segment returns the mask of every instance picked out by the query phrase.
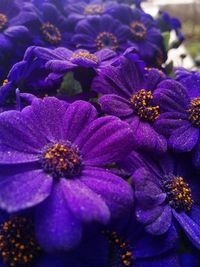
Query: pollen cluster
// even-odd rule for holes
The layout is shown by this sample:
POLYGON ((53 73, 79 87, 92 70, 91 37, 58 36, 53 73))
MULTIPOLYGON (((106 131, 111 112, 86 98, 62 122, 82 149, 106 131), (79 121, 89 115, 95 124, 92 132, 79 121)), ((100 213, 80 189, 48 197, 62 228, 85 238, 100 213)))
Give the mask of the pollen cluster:
POLYGON ((89 15, 96 15, 103 14, 104 12, 104 6, 99 4, 89 4, 91 5, 87 5, 84 11, 84 14, 89 15))
POLYGON ((8 83, 8 79, 6 79, 4 80, 2 85, 4 86, 8 83))
POLYGON ((31 266, 35 259, 39 255, 40 248, 37 243, 34 234, 34 229, 31 221, 24 217, 14 217, 9 220, 5 222, 1 225, 0 234, 0 252, 2 257, 5 264, 11 267, 27 267, 31 266))
POLYGON ((96 63, 98 63, 98 59, 95 55, 88 52, 82 51, 78 51, 80 52, 77 52, 72 55, 72 59, 80 58, 80 57, 88 59, 94 61, 96 63))
POLYGON ((190 107, 188 111, 189 115, 189 119, 194 126, 199 127, 200 127, 200 98, 194 98, 191 102, 191 103, 190 107))
POLYGON ((82 158, 80 155, 78 148, 74 145, 68 141, 64 143, 59 143, 51 144, 45 148, 40 159, 43 168, 45 172, 49 173, 55 178, 64 177, 66 178, 74 176, 79 174, 81 167, 82 158))
POLYGON ((146 120, 150 122, 153 122, 158 118, 159 114, 159 106, 152 106, 152 104, 151 102, 153 98, 152 92, 151 91, 147 91, 143 89, 142 89, 132 96, 130 100, 131 102, 132 107, 138 116, 142 119, 146 120))
POLYGON ((1 13, 0 14, 0 31, 3 30, 6 25, 8 21, 7 20, 7 16, 1 13))
POLYGON ((117 232, 114 232, 106 231, 102 233, 108 238, 110 247, 110 259, 109 266, 114 267, 122 266, 127 267, 132 266, 133 260, 133 255, 129 244, 127 243, 129 242, 123 242, 119 236, 117 232))
POLYGON ((193 204, 192 194, 191 189, 190 189, 188 184, 186 183, 182 177, 170 176, 166 176, 163 180, 163 184, 165 192, 166 192, 167 196, 168 203, 175 209, 177 210, 181 210, 186 212, 190 211, 193 204))
POLYGON ((147 30, 144 24, 140 22, 134 21, 130 24, 130 28, 132 35, 133 33, 133 38, 138 41, 143 40, 145 39, 147 34, 147 30))
POLYGON ((52 24, 48 22, 46 23, 44 23, 41 28, 41 31, 43 35, 43 38, 49 43, 53 45, 56 45, 60 43, 61 41, 61 35, 60 31, 57 27, 52 24))
POLYGON ((98 50, 100 50, 104 48, 109 48, 115 51, 116 49, 117 51, 118 46, 118 42, 117 37, 113 34, 109 32, 104 32, 106 31, 102 32, 97 36, 96 41, 96 46, 98 50))

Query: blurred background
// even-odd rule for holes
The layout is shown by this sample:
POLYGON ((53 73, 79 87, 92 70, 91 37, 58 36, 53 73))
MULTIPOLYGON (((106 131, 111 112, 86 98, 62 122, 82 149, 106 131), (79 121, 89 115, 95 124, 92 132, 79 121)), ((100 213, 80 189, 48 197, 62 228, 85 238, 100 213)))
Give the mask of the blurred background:
MULTIPOLYGON (((185 40, 181 46, 177 49, 172 49, 169 53, 169 61, 173 60, 175 66, 182 66, 189 69, 200 69, 200 0, 148 0, 147 2, 143 2, 142 5, 146 12, 152 14, 150 15, 156 16, 160 10, 168 12, 172 17, 177 17, 182 23, 182 31, 185 36, 185 40)), ((172 32, 171 37, 171 42, 173 42, 174 36, 172 32)))

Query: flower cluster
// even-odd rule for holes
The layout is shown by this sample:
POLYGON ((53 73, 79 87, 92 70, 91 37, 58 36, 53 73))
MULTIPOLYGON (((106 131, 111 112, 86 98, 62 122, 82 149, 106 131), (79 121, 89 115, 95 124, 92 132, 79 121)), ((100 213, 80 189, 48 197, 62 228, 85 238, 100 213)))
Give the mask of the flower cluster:
POLYGON ((176 31, 178 45, 184 40, 180 27, 180 22, 161 11, 156 19, 144 12, 141 6, 143 1, 139 0, 125 1, 109 1, 92 0, 84 1, 56 0, 8 0, 0 0, 0 69, 2 86, 0 88, 0 266, 5 267, 183 267, 190 265, 196 267, 200 267, 200 185, 199 181, 200 163, 200 73, 179 68, 171 76, 166 70, 166 60, 169 47, 167 40, 172 29, 176 31))

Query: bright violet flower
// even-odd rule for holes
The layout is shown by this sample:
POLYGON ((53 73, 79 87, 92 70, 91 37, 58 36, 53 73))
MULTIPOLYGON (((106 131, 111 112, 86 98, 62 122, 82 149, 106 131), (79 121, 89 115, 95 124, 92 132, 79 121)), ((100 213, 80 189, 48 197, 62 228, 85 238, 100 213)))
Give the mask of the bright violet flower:
POLYGON ((129 37, 129 30, 127 26, 120 23, 120 22, 109 15, 103 15, 101 16, 93 16, 83 20, 79 21, 75 28, 75 32, 74 36, 72 40, 77 48, 83 48, 88 50, 91 52, 95 52, 104 48, 108 48, 116 51, 125 50, 127 47, 127 40, 129 37))
POLYGON ((1 208, 10 212, 18 211, 35 206, 36 214, 36 236, 41 246, 47 250, 60 249, 69 249, 77 245, 81 239, 82 223, 97 221, 101 223, 107 223, 111 217, 117 217, 132 206, 133 196, 131 186, 121 178, 111 173, 105 166, 121 159, 130 153, 133 148, 132 142, 133 134, 128 124, 112 116, 97 118, 97 112, 91 104, 83 101, 77 101, 67 107, 65 103, 54 98, 48 97, 43 100, 37 99, 33 100, 32 105, 25 108, 21 111, 8 111, 0 114, 0 164, 1 172, 0 177, 1 181, 0 188, 0 204, 1 208))
POLYGON ((29 50, 29 54, 45 61, 46 61, 45 67, 51 72, 63 74, 78 67, 91 68, 97 69, 105 66, 110 64, 117 55, 115 52, 109 49, 103 49, 94 53, 90 53, 88 50, 80 49, 73 51, 63 47, 60 47, 55 49, 51 49, 39 47, 33 47, 29 50))
POLYGON ((164 112, 158 119, 155 123, 156 129, 162 134, 168 136, 168 144, 170 148, 177 152, 192 152, 193 161, 195 166, 200 169, 200 139, 199 135, 200 131, 200 94, 199 79, 200 75, 192 73, 187 79, 187 76, 183 77, 183 85, 181 83, 174 81, 164 81, 159 84, 159 88, 156 92, 156 96, 157 100, 162 102, 162 108, 164 112), (185 84, 187 88, 183 86, 185 84))
POLYGON ((154 128, 154 123, 160 115, 160 109, 159 104, 154 104, 154 95, 157 89, 157 84, 165 78, 165 75, 161 72, 155 69, 147 70, 147 77, 145 77, 145 71, 142 63, 135 55, 127 54, 126 57, 120 57, 118 66, 111 66, 103 68, 99 71, 99 75, 94 79, 93 88, 98 93, 105 94, 99 100, 102 110, 104 113, 117 116, 129 123, 134 132, 134 136, 133 141, 138 149, 145 151, 165 152, 167 148, 167 144, 164 137, 156 132, 154 128))
POLYGON ((147 232, 153 235, 161 235, 167 232, 173 224, 177 229, 182 228, 182 229, 188 237, 192 244, 199 249, 200 247, 200 208, 199 181, 192 172, 192 169, 187 162, 188 161, 175 159, 170 155, 165 155, 159 159, 153 160, 148 157, 140 155, 136 153, 132 153, 128 158, 124 164, 124 166, 133 172, 133 180, 135 191, 135 196, 137 200, 136 209, 136 214, 138 221, 144 225, 147 232))

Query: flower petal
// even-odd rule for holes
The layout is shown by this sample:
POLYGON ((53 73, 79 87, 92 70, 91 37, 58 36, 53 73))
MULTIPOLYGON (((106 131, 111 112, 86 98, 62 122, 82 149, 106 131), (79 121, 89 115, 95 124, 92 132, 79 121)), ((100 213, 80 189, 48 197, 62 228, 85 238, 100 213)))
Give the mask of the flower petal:
POLYGON ((135 194, 136 198, 139 203, 139 205, 145 209, 149 208, 151 209, 161 204, 165 201, 166 197, 166 194, 161 190, 160 185, 158 181, 155 176, 144 168, 139 168, 138 170, 134 172, 133 177, 133 181, 135 188, 135 194))
POLYGON ((190 240, 193 244, 195 246, 199 249, 200 249, 200 225, 199 225, 186 214, 183 212, 179 213, 174 210, 173 209, 173 214, 176 219, 179 223, 182 228, 190 240))
POLYGON ((170 227, 172 223, 172 217, 171 206, 170 208, 167 204, 163 210, 162 214, 152 223, 146 226, 145 228, 148 233, 155 235, 161 235, 167 232, 170 227))
POLYGON ((159 236, 154 236, 150 234, 145 233, 141 233, 141 235, 135 240, 134 244, 132 244, 134 255, 137 258, 139 258, 154 257, 164 253, 164 252, 168 251, 174 247, 178 239, 177 229, 173 226, 171 226, 169 230, 164 234, 159 236))
POLYGON ((133 203, 133 191, 128 183, 119 177, 111 173, 110 171, 98 168, 91 167, 84 170, 81 177, 81 181, 85 184, 91 189, 103 198, 103 199, 108 206, 111 212, 112 217, 118 217, 127 210, 131 208, 130 207, 133 203))
POLYGON ((178 256, 176 252, 168 252, 168 253, 164 255, 160 255, 159 257, 146 259, 138 259, 137 262, 137 267, 167 267, 165 266, 174 267, 180 267, 180 264, 178 256))
POLYGON ((103 198, 97 194, 85 185, 82 181, 76 180, 66 180, 62 179, 61 181, 62 189, 63 191, 69 208, 74 215, 81 220, 88 222, 93 221, 98 221, 102 223, 107 223, 110 217, 110 213, 108 208, 103 198))
POLYGON ((154 92, 153 96, 154 98, 154 102, 157 103, 162 111, 166 111, 185 112, 190 102, 189 96, 188 96, 186 88, 176 81, 167 79, 167 80, 161 82, 158 87, 154 92))
POLYGON ((128 124, 122 121, 115 117, 107 116, 108 117, 103 117, 96 120, 91 123, 88 127, 85 132, 82 133, 83 138, 80 142, 82 146, 81 150, 84 160, 84 165, 96 166, 100 166, 118 161, 129 154, 133 148, 134 145, 132 141, 133 139, 133 133, 128 124))
POLYGON ((164 135, 170 135, 177 129, 188 123, 188 115, 184 113, 176 112, 166 112, 162 114, 158 117, 158 119, 154 122, 154 126, 156 130, 160 133, 164 135))
POLYGON ((173 132, 168 141, 169 146, 174 150, 177 152, 187 152, 191 151, 196 144, 198 140, 199 136, 199 129, 194 127, 192 127, 189 123, 185 125, 178 129, 173 132))
POLYGON ((134 137, 133 142, 136 144, 137 148, 143 151, 154 151, 158 153, 162 153, 166 151, 167 149, 167 143, 165 137, 157 133, 154 129, 148 122, 142 121, 136 116, 135 115, 131 122, 131 126, 134 132, 134 137))
POLYGON ((68 104, 62 101, 61 101, 54 97, 47 97, 42 100, 40 99, 33 100, 33 102, 31 106, 23 110, 24 114, 25 112, 28 120, 29 118, 29 124, 31 124, 35 127, 34 132, 39 132, 37 133, 41 135, 41 139, 44 135, 48 141, 52 142, 64 139, 64 135, 65 133, 63 128, 64 124, 64 115, 66 112, 67 106, 68 104))
POLYGON ((193 162, 194 166, 198 169, 200 169, 200 140, 198 140, 197 144, 194 149, 192 157, 193 162))
POLYGON ((43 203, 37 207, 36 214, 36 236, 40 245, 46 250, 51 252, 57 250, 68 250, 76 246, 80 242, 81 236, 81 226, 80 222, 71 212, 68 206, 63 192, 61 182, 53 185, 53 190, 49 198, 43 203))
POLYGON ((29 171, 8 176, 0 177, 0 207, 5 210, 9 212, 15 212, 27 208, 32 207, 40 203, 48 197, 51 192, 52 184, 52 177, 46 174, 40 170, 32 170, 34 171, 29 171))
POLYGON ((124 117, 132 114, 133 112, 133 111, 130 107, 129 101, 124 98, 117 95, 111 94, 113 95, 106 95, 100 98, 99 102, 101 106, 103 112, 107 114, 112 115, 119 117, 124 117))
POLYGON ((97 113, 95 109, 90 103, 83 101, 77 101, 68 106, 65 116, 64 121, 64 126, 63 124, 65 135, 65 139, 76 143, 76 140, 88 126, 89 123, 93 121, 97 117, 97 113))

